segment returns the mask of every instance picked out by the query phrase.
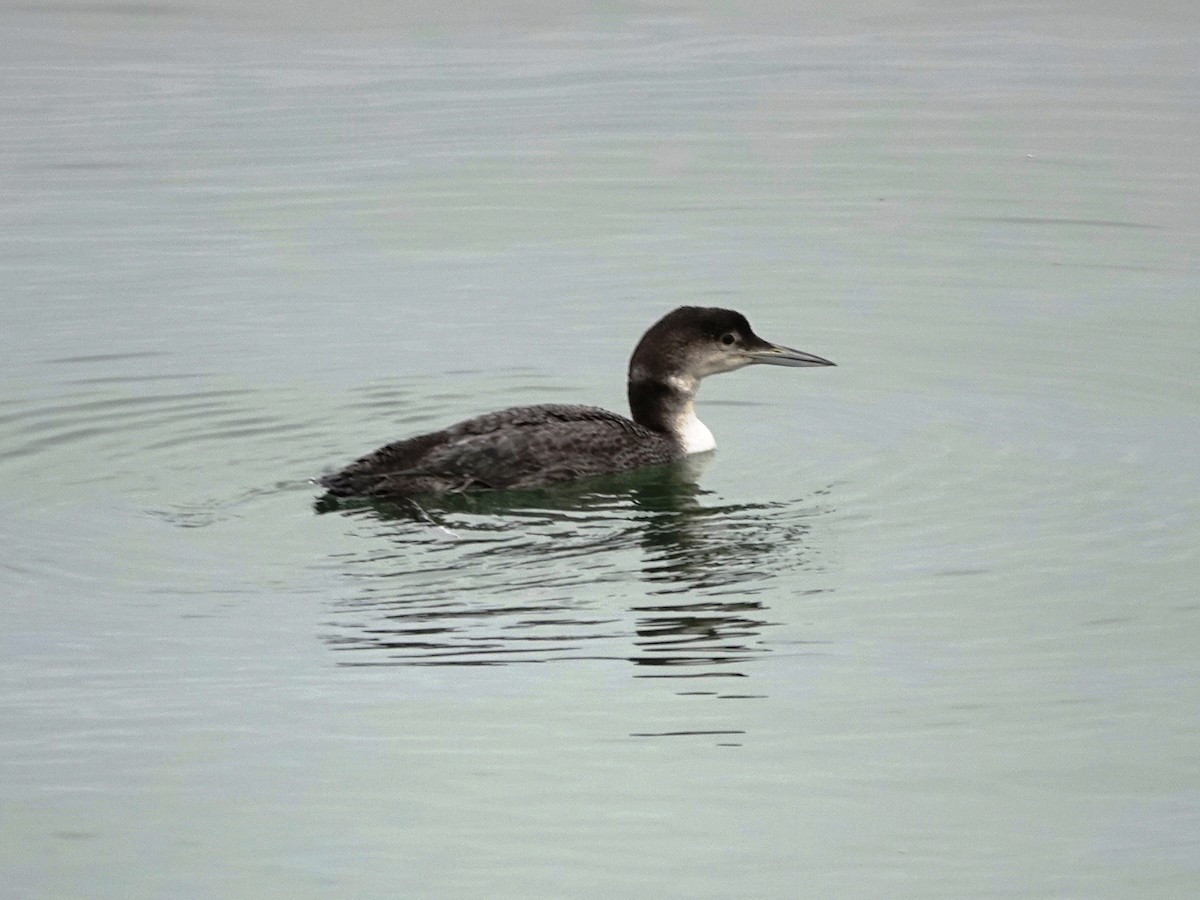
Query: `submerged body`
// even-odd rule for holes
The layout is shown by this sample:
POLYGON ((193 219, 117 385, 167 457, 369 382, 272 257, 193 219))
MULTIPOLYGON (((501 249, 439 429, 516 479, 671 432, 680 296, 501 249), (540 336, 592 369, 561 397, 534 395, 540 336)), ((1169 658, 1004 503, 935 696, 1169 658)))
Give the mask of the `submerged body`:
POLYGON ((834 364, 813 355, 772 344, 757 337, 742 314, 717 308, 680 307, 657 322, 644 334, 629 363, 628 387, 632 419, 597 407, 555 404, 512 408, 468 419, 447 428, 389 444, 319 481, 335 496, 392 497, 494 489, 527 488, 672 462, 716 447, 710 431, 695 417, 694 398, 703 377, 757 363, 791 366, 826 366, 834 364))

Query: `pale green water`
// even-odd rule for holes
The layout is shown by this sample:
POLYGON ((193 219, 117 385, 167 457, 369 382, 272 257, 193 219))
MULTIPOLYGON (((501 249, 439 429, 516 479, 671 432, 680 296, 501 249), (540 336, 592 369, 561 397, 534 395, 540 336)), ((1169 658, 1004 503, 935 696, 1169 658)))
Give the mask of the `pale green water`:
POLYGON ((6 614, 0 670, 0 894, 17 897, 1188 897, 1200 891, 1200 396, 1200 81, 1197 15, 1186 6, 1127 17, 1075 3, 1053 9, 894 6, 861 16, 808 9, 750 15, 628 5, 600 14, 528 4, 474 18, 409 10, 243 14, 218 7, 30 5, 0 13, 0 187, 0 585, 6 614), (754 369, 706 382, 700 409, 720 448, 696 485, 639 482, 443 512, 439 529, 363 512, 315 516, 310 479, 385 441, 502 405, 546 401, 623 406, 624 361, 643 328, 683 302, 738 307, 765 337, 837 360, 832 371, 754 369))

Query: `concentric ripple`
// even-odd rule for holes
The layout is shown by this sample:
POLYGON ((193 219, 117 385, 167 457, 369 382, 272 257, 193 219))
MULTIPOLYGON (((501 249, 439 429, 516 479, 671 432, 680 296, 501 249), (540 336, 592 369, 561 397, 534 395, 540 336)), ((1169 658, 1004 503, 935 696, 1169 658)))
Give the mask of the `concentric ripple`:
POLYGON ((819 500, 747 505, 723 504, 676 470, 651 470, 589 486, 523 494, 484 495, 418 511, 373 507, 348 512, 362 547, 337 560, 352 586, 350 595, 339 601, 326 638, 349 665, 479 665, 571 659, 620 658, 647 667, 734 664, 767 652, 763 634, 773 624, 767 590, 780 574, 817 567, 810 533, 825 508, 819 500))

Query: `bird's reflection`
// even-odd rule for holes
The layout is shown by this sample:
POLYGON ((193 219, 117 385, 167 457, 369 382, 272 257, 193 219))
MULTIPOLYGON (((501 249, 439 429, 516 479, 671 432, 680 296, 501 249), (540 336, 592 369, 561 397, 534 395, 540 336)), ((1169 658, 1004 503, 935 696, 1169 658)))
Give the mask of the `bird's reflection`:
POLYGON ((821 495, 798 502, 728 505, 698 487, 697 477, 709 459, 701 457, 676 465, 535 491, 465 494, 393 504, 337 505, 365 533, 362 551, 340 559, 354 588, 338 605, 327 642, 345 655, 346 665, 490 665, 574 659, 625 659, 644 677, 738 677, 747 662, 770 651, 765 632, 775 625, 767 605, 771 585, 779 576, 811 569, 815 555, 810 529, 829 502, 821 495))
POLYGON ((625 499, 644 509, 676 512, 693 505, 701 492, 697 481, 711 463, 713 454, 709 452, 690 456, 674 464, 642 468, 616 474, 565 482, 547 487, 518 490, 461 492, 415 497, 346 499, 326 492, 313 503, 315 513, 368 511, 382 521, 402 521, 422 524, 441 525, 447 517, 458 513, 491 517, 553 511, 580 512, 604 509, 625 499))

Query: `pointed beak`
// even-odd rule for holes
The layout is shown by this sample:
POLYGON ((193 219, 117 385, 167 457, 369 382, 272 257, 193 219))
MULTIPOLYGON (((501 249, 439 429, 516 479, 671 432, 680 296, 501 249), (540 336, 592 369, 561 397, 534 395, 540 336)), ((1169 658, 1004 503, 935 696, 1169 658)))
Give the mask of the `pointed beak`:
POLYGON ((755 347, 747 350, 746 354, 752 364, 767 364, 792 367, 835 366, 833 362, 812 354, 763 341, 763 346, 755 347))

